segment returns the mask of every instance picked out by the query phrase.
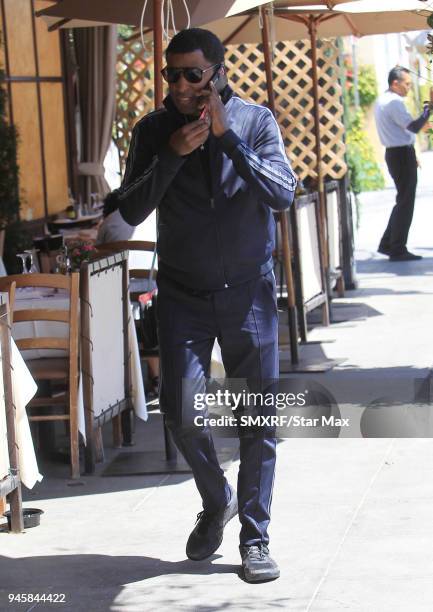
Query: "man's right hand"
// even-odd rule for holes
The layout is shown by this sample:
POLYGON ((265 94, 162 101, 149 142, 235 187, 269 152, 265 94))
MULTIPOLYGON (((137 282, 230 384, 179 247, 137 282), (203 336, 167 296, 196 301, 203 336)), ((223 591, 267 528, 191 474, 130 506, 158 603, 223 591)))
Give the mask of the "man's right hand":
POLYGON ((209 135, 209 126, 205 120, 196 120, 175 131, 171 136, 169 140, 169 146, 178 156, 184 156, 189 154, 200 146, 205 143, 209 135))

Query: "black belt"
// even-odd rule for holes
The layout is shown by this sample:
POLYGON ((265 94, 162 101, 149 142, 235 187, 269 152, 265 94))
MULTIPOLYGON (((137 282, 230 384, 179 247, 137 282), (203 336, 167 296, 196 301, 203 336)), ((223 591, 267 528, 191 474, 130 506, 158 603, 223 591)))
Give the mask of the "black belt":
POLYGON ((387 150, 406 149, 405 148, 413 149, 414 147, 414 145, 402 145, 400 146, 390 147, 386 147, 387 150))

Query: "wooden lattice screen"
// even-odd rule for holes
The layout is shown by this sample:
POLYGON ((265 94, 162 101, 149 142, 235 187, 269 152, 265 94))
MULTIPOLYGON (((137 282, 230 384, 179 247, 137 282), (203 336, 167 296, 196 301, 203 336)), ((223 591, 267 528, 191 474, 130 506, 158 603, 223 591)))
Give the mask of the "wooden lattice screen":
POLYGON ((137 119, 154 110, 153 69, 153 57, 150 50, 144 51, 140 40, 127 41, 120 37, 118 41, 117 76, 117 106, 114 131, 114 139, 119 150, 122 174, 124 170, 132 129, 137 119))
MULTIPOLYGON (((278 42, 274 49, 274 89, 277 114, 289 158, 295 170, 301 179, 316 177, 315 164, 315 141, 313 127, 313 105, 311 67, 311 48, 308 40, 293 42, 278 42)), ((139 41, 123 42, 119 43, 118 74, 118 108, 116 124, 116 139, 122 162, 126 159, 131 130, 136 120, 153 109, 153 63, 149 51, 144 55, 139 41)), ((344 157, 345 149, 344 142, 343 107, 337 67, 338 48, 333 40, 318 41, 318 54, 323 172, 324 176, 335 179, 341 178, 347 172, 344 157)), ((267 98, 263 58, 261 45, 252 45, 227 46, 226 62, 230 82, 237 93, 260 104, 266 104, 267 98)))

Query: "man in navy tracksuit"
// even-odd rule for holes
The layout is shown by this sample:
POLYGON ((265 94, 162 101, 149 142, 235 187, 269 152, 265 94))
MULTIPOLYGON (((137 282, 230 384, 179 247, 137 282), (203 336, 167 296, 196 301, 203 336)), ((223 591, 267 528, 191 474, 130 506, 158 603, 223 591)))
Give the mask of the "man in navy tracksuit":
MULTIPOLYGON (((122 217, 133 226, 141 223, 154 209, 158 208, 158 315, 161 369, 160 405, 176 444, 190 465, 203 502, 203 509, 188 540, 186 551, 190 559, 201 560, 215 552, 221 543, 225 524, 238 512, 241 524, 240 547, 245 578, 250 582, 272 579, 279 577, 278 566, 269 555, 267 529, 269 524, 276 454, 275 430, 264 425, 240 433, 240 463, 237 492, 228 484, 217 459, 209 427, 195 425, 194 393, 204 393, 215 337, 219 342, 227 378, 248 380, 248 391, 266 391, 279 376, 275 281, 273 273, 274 223, 272 210, 287 210, 294 198, 296 178, 287 159, 278 125, 268 108, 246 102, 235 95, 227 84, 224 65, 224 48, 218 38, 204 29, 191 29, 179 32, 168 45, 163 75, 169 84, 169 93, 162 108, 145 116, 134 127, 124 180, 116 194, 122 217)), ((262 407, 261 415, 275 414, 275 406, 262 407)))

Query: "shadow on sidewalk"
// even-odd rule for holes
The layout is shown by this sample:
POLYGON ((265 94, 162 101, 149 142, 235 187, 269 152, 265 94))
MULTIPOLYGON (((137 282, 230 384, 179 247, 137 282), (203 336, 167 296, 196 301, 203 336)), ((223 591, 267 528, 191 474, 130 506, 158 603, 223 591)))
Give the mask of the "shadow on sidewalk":
MULTIPOLYGON (((425 257, 421 260, 416 261, 398 262, 392 262, 385 258, 380 257, 372 257, 365 259, 361 259, 357 258, 356 263, 356 269, 358 274, 374 274, 381 273, 392 274, 396 276, 421 276, 433 274, 433 257, 425 257)), ((431 292, 421 292, 429 294, 431 292)))
MULTIPOLYGON (((195 562, 188 559, 173 562, 146 556, 115 556, 92 554, 80 554, 76 555, 58 554, 58 555, 15 558, 0 556, 0 571, 2 586, 0 591, 2 600, 6 599, 6 605, 3 609, 26 609, 33 607, 29 602, 25 608, 18 605, 14 608, 6 606, 8 593, 65 593, 65 602, 61 606, 75 610, 85 609, 85 599, 89 599, 87 610, 111 609, 111 605, 125 586, 160 576, 175 575, 207 576, 215 574, 239 573, 240 565, 213 563, 213 561, 220 559, 222 555, 214 554, 208 559, 201 562, 195 562)), ((49 609, 49 603, 36 605, 37 609, 49 609)), ((177 603, 179 603, 179 585, 177 585, 177 603)), ((149 604, 149 593, 146 597, 149 604)), ((165 603, 159 600, 158 605, 165 603)), ((219 607, 211 608, 216 611, 219 607)))
POLYGON ((395 290, 383 287, 361 287, 353 291, 348 295, 356 297, 385 296, 394 296, 417 295, 433 295, 432 291, 405 290, 395 290))
MULTIPOLYGON (((150 413, 148 421, 135 420, 134 443, 132 447, 113 448, 111 437, 111 424, 107 423, 103 428, 105 447, 105 462, 96 464, 96 470, 94 474, 85 474, 82 452, 84 448, 80 448, 82 474, 78 480, 70 480, 69 455, 47 457, 38 452, 37 457, 39 470, 44 479, 31 490, 23 487, 23 499, 27 506, 41 500, 61 498, 92 496, 125 491, 143 491, 143 496, 150 489, 169 486, 174 487, 192 479, 192 473, 135 474, 115 475, 107 476, 103 474, 114 460, 121 455, 137 453, 137 460, 143 461, 143 454, 150 451, 149 456, 158 450, 162 459, 165 455, 161 413, 150 413)), ((221 462, 228 454, 223 451, 233 449, 232 460, 236 460, 238 443, 237 439, 230 439, 215 440, 215 446, 221 462)), ((67 447, 68 441, 65 437, 63 445, 67 447)))
POLYGON ((290 416, 312 420, 310 426, 306 421, 305 426, 281 427, 276 430, 281 437, 313 437, 390 438, 424 438, 433 436, 432 374, 431 368, 418 368, 410 365, 368 368, 360 368, 348 363, 324 373, 289 374, 280 380, 279 392, 305 393, 308 401, 301 408, 294 407, 284 413, 290 416), (347 423, 340 422, 344 418, 348 419, 347 423))
POLYGON ((191 473, 165 474, 125 476, 119 477, 102 477, 102 473, 106 470, 108 466, 120 453, 132 451, 136 452, 160 450, 161 456, 164 456, 164 444, 162 422, 162 416, 158 413, 149 413, 149 420, 145 422, 136 418, 133 437, 135 446, 130 447, 114 448, 112 442, 112 428, 110 423, 105 424, 103 428, 105 456, 104 462, 97 463, 95 474, 84 474, 84 447, 80 447, 81 468, 82 472, 80 478, 76 480, 71 480, 69 462, 67 436, 59 434, 56 449, 63 451, 52 454, 43 454, 39 449, 37 453, 38 468, 44 479, 31 490, 23 488, 23 501, 32 503, 38 500, 103 494, 107 493, 137 490, 183 483, 193 477, 191 473))

